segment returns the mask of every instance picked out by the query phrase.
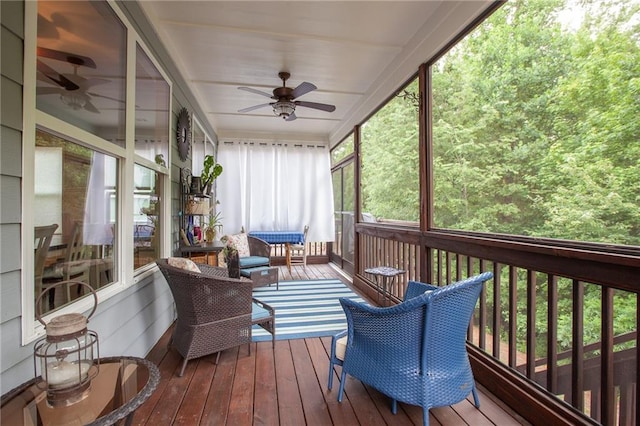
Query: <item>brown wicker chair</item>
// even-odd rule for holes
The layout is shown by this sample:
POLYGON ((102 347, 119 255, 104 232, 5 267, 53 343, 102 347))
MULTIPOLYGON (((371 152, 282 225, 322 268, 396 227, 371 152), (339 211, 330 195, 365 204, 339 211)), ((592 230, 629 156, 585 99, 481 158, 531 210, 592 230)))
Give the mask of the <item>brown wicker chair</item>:
POLYGON ((259 267, 270 267, 270 258, 271 248, 270 244, 258 238, 247 235, 247 237, 249 248, 250 256, 240 258, 240 268, 245 269, 259 267))
POLYGON ((176 304, 177 320, 170 344, 183 356, 184 360, 179 376, 183 375, 187 362, 192 359, 219 352, 226 349, 251 342, 252 313, 252 281, 228 278, 226 268, 217 268, 202 264, 197 264, 202 273, 192 272, 168 265, 167 259, 158 259, 156 263, 168 282, 176 304))

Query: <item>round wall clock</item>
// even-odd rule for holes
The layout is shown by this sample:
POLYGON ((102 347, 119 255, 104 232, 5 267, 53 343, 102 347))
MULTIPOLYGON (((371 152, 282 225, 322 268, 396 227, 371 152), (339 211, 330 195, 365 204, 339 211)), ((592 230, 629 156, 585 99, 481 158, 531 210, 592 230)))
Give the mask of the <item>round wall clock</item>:
POLYGON ((186 161, 189 154, 191 138, 190 121, 189 113, 184 106, 180 111, 178 115, 177 122, 177 138, 178 150, 179 156, 182 161, 186 161))

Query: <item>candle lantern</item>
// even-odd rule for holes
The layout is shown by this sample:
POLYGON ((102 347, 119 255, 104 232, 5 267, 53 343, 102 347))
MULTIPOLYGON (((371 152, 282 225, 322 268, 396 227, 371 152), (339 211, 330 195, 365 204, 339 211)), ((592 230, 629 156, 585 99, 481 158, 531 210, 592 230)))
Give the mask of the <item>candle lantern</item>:
POLYGON ((46 332, 46 336, 37 341, 34 347, 34 370, 37 378, 39 370, 47 390, 47 402, 52 406, 65 406, 73 404, 85 398, 90 392, 91 380, 98 374, 99 366, 99 349, 97 333, 87 329, 88 320, 95 312, 97 305, 97 295, 91 286, 79 281, 63 281, 51 286, 41 293, 36 302, 36 318, 44 325, 46 332), (41 319, 41 306, 43 296, 49 291, 59 286, 76 284, 87 287, 91 290, 94 300, 94 305, 88 317, 78 313, 63 314, 55 317, 47 324, 41 319))

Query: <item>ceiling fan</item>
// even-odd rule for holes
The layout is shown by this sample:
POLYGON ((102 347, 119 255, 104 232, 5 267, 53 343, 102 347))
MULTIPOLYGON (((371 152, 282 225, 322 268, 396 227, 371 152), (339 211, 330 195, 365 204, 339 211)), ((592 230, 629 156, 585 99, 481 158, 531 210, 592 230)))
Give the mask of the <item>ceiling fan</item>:
POLYGON ((75 110, 83 109, 93 113, 98 113, 100 112, 92 102, 92 97, 99 97, 123 103, 125 102, 119 99, 94 93, 89 91, 92 86, 109 83, 109 80, 96 78, 86 78, 79 75, 78 70, 80 66, 96 69, 97 67, 94 61, 89 57, 41 47, 38 47, 37 52, 38 57, 37 61, 38 79, 45 82, 54 84, 58 87, 37 87, 36 94, 41 95, 55 94, 59 95, 62 102, 69 107, 75 110), (69 63, 73 68, 73 73, 60 73, 39 58, 47 58, 69 63))
POLYGON ((274 89, 272 94, 248 87, 238 87, 238 89, 268 97, 276 101, 257 105, 239 110, 242 113, 247 112, 267 106, 271 106, 275 115, 281 117, 286 121, 292 121, 296 119, 295 110, 297 106, 305 107, 330 112, 334 112, 336 108, 334 105, 312 102, 302 101, 296 100, 300 97, 318 88, 314 84, 307 82, 303 82, 295 88, 286 87, 286 80, 290 77, 290 73, 282 71, 278 74, 283 83, 282 87, 278 87, 274 89))

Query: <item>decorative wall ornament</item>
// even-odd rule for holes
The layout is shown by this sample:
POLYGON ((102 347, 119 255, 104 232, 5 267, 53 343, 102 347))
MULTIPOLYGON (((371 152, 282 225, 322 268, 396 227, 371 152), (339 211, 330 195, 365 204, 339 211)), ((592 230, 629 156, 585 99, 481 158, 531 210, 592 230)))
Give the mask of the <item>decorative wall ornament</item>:
POLYGON ((184 106, 180 111, 178 115, 177 122, 177 138, 178 150, 179 156, 182 161, 186 161, 189 155, 191 144, 191 127, 190 116, 188 111, 184 106))

